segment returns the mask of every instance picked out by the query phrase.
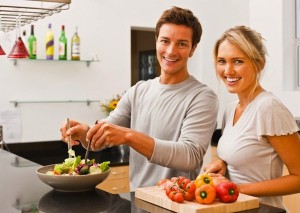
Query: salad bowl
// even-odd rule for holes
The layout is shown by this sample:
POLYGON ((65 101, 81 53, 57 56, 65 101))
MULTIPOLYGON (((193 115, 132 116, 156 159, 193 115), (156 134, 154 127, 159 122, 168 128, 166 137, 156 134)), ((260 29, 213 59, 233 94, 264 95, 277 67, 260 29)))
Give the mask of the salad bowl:
POLYGON ((111 170, 110 168, 106 171, 101 173, 97 173, 84 175, 51 175, 47 172, 52 171, 53 171, 55 164, 50 165, 44 166, 36 170, 36 172, 40 180, 54 189, 58 191, 67 192, 80 192, 92 190, 100 183, 104 181, 109 175, 111 170))

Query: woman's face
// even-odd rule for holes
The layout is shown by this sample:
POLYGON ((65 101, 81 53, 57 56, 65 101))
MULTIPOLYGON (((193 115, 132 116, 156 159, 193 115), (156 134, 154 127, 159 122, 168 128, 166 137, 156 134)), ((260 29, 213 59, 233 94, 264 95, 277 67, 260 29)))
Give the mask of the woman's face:
POLYGON ((226 40, 220 44, 218 51, 216 63, 216 70, 217 74, 223 81, 227 89, 231 93, 236 93, 240 95, 248 97, 248 96, 256 85, 257 81, 257 75, 253 65, 248 57, 235 45, 226 40))

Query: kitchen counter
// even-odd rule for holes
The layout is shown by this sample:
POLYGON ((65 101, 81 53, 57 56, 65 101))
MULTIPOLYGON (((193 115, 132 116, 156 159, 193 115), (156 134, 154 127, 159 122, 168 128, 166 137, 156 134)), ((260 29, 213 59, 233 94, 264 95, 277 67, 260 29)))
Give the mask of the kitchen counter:
MULTIPOLYGON (((49 213, 62 212, 66 213, 87 212, 110 212, 114 213, 139 212, 172 212, 134 197, 134 192, 118 194, 111 194, 98 189, 86 192, 74 193, 67 193, 55 191, 50 187, 39 180, 36 171, 41 165, 35 162, 31 161, 5 150, 0 149, 0 166, 1 170, 0 177, 0 212, 18 213, 37 212, 45 212, 49 213)), ((246 211, 242 211, 245 213, 263 213, 267 212, 272 213, 284 213, 284 210, 260 204, 260 208, 246 211)), ((127 156, 118 151, 112 156, 113 150, 106 150, 107 156, 111 158, 105 160, 121 159, 120 163, 115 161, 115 165, 122 165, 129 162, 125 160, 127 156)), ((36 162, 39 158, 35 158, 36 162)))

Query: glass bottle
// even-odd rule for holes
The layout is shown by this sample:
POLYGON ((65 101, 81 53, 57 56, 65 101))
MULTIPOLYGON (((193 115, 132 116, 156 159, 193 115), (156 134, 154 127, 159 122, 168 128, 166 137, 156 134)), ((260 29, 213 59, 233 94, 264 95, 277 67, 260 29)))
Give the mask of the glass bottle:
POLYGON ((78 30, 76 26, 76 30, 72 38, 71 49, 71 60, 80 60, 80 38, 78 34, 78 30))
POLYGON ((51 28, 51 24, 48 24, 48 31, 46 35, 46 59, 49 60, 53 60, 54 54, 54 36, 53 32, 51 28))
POLYGON ((29 57, 31 59, 36 59, 37 49, 37 42, 36 38, 34 34, 34 25, 31 25, 31 33, 28 39, 28 43, 29 57))
POLYGON ((67 60, 67 39, 65 35, 65 27, 63 24, 61 30, 61 35, 59 39, 59 60, 67 60))

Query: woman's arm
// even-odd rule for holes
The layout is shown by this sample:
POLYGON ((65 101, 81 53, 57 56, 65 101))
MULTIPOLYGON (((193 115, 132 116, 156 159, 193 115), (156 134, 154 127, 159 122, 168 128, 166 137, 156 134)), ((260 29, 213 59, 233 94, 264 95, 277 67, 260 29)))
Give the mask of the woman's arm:
POLYGON ((242 184, 239 185, 240 192, 246 194, 254 196, 275 196, 286 195, 300 192, 300 137, 297 132, 291 135, 281 136, 267 136, 267 138, 281 158, 286 166, 288 170, 289 174, 275 179, 263 181, 261 182, 242 184))

